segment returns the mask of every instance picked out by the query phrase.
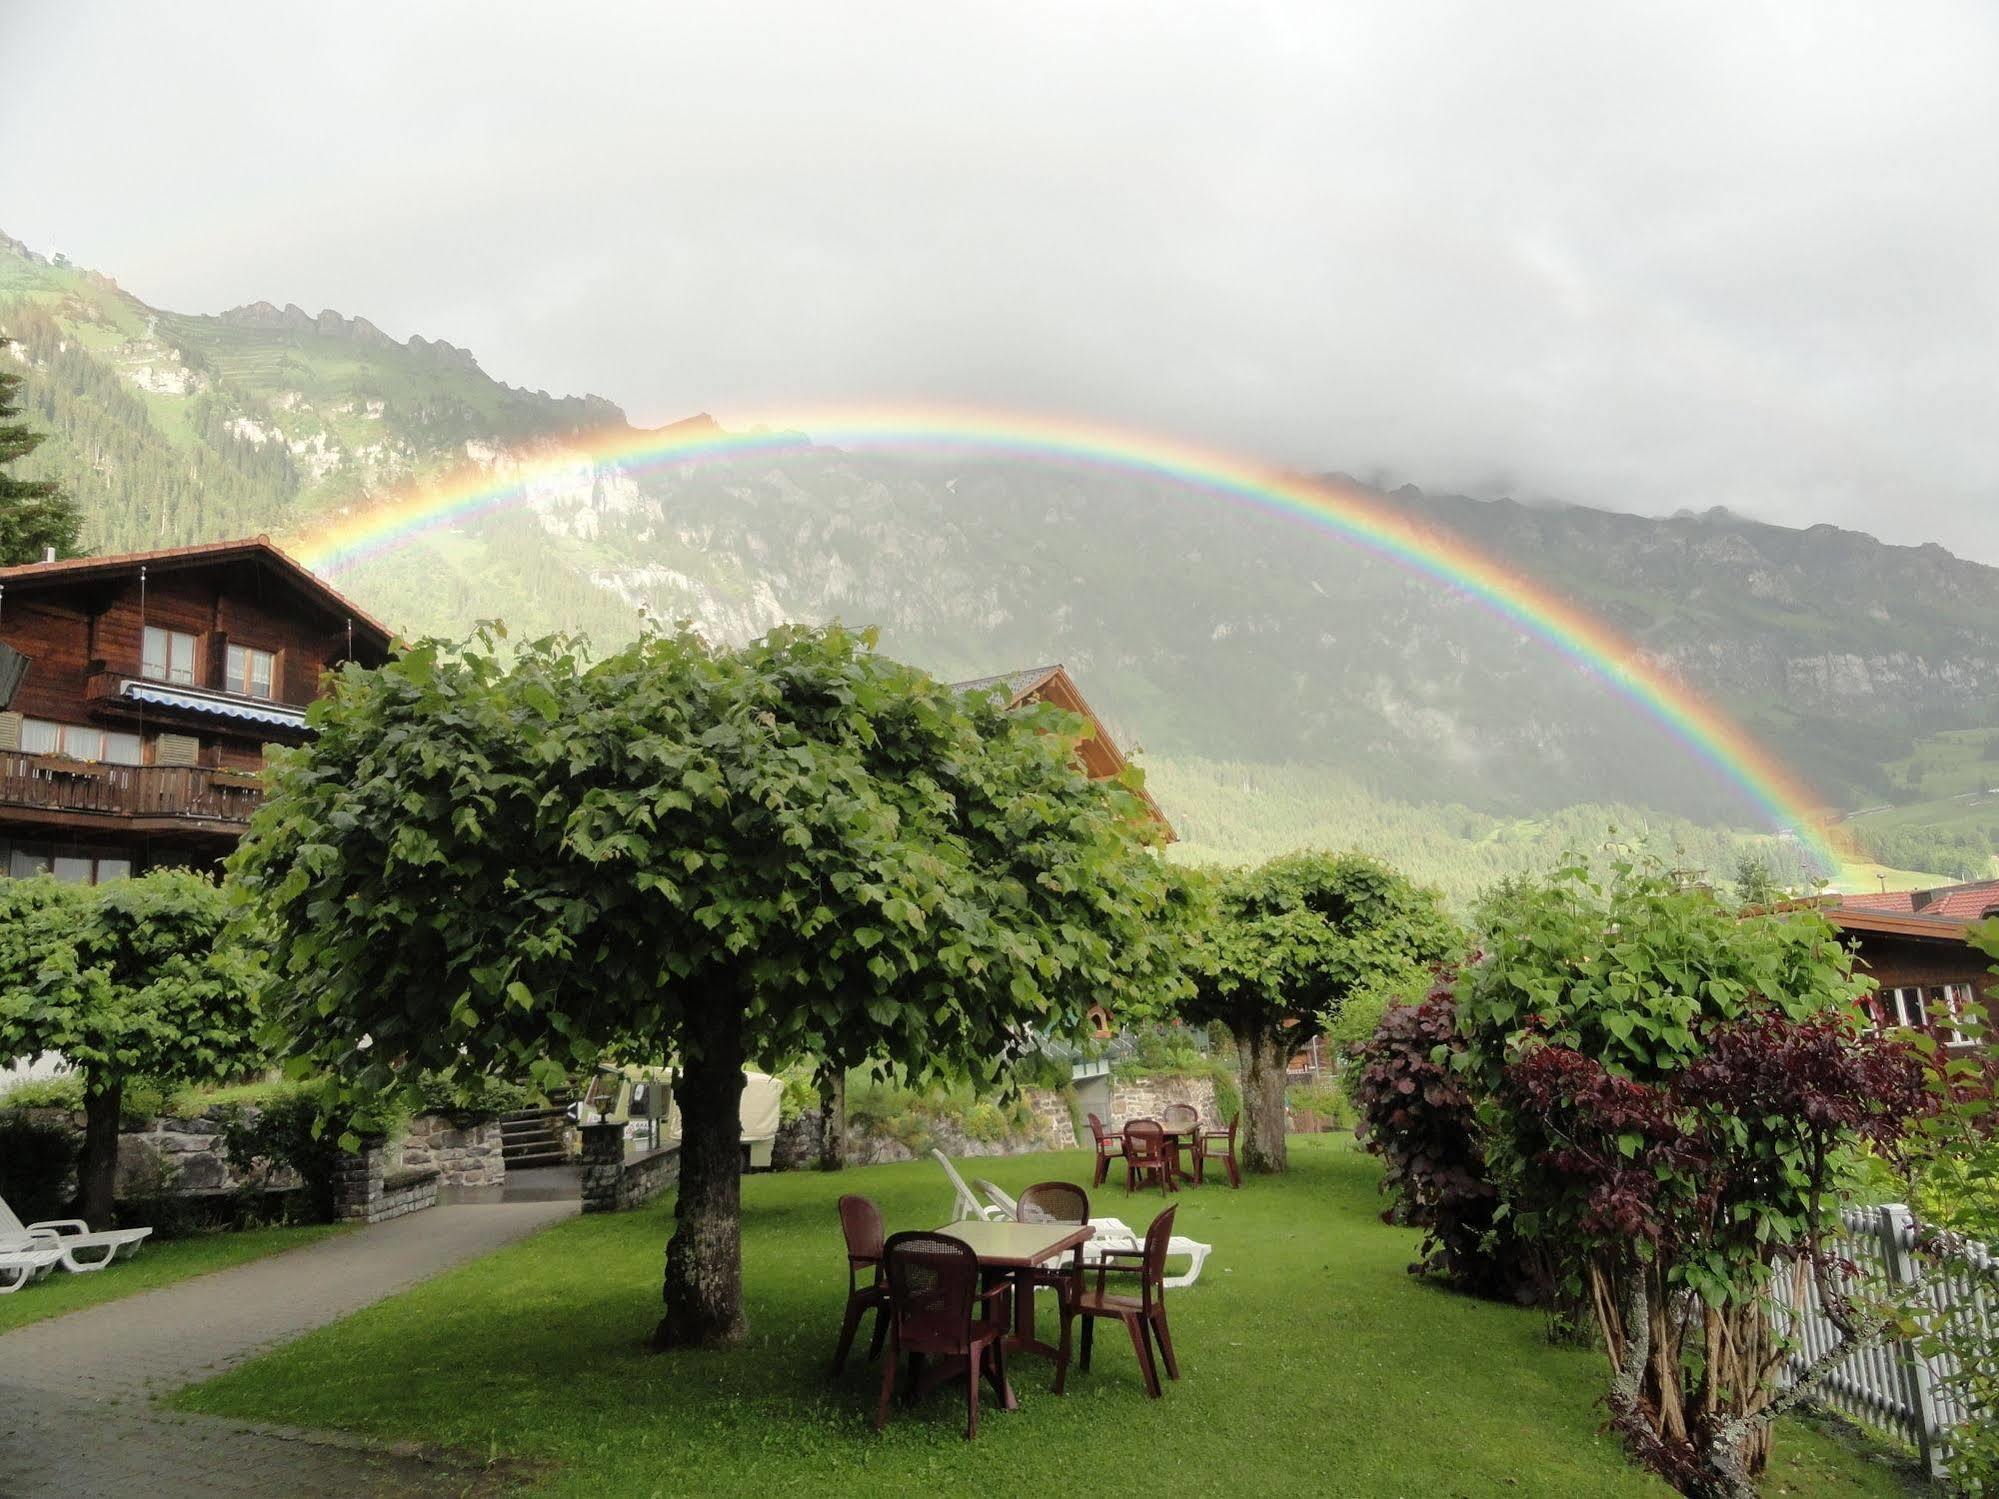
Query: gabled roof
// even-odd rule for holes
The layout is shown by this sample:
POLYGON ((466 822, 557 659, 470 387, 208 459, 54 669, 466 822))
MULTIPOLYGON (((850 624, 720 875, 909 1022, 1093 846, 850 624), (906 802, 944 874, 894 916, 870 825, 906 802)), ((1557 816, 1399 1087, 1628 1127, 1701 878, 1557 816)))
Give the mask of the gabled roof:
MULTIPOLYGON (((1056 663, 987 676, 951 684, 959 692, 1004 691, 1008 710, 1033 702, 1048 701, 1085 719, 1092 731, 1079 748, 1084 767, 1091 779, 1108 779, 1121 773, 1129 763, 1062 664, 1056 663)), ((1154 820, 1164 829, 1166 840, 1175 842, 1177 835, 1150 792, 1141 786, 1139 793, 1154 820)))
POLYGON ((1933 919, 1969 922, 1982 919, 1999 909, 1999 880, 1985 880, 1907 892, 1859 893, 1840 897, 1838 903, 1842 909, 1873 912, 1893 912, 1933 919))
POLYGON ((391 630, 270 541, 266 535, 253 538, 103 556, 66 559, 0 567, 0 589, 34 590, 135 577, 142 567, 151 575, 240 564, 265 568, 281 578, 331 618, 352 622, 357 637, 385 654, 395 637, 391 630))

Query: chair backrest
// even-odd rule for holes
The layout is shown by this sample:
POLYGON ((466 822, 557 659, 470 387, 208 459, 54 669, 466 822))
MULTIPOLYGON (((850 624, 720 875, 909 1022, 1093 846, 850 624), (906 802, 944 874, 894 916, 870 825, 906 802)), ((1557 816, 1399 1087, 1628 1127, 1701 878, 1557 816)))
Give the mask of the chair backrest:
POLYGON ((1143 1242, 1142 1281, 1142 1300, 1148 1306, 1157 1299, 1163 1299, 1165 1269, 1177 1206, 1173 1204, 1160 1213, 1147 1228, 1143 1242))
POLYGON ((1199 1126, 1199 1111, 1192 1106, 1184 1103, 1176 1103, 1167 1105, 1163 1112, 1164 1123, 1170 1126, 1191 1128, 1199 1126))
POLYGON ((1234 1149, 1240 1117, 1239 1111, 1231 1116, 1227 1128, 1230 1153, 1234 1149))
POLYGON ((12 1240, 24 1240, 29 1238, 25 1225, 6 1202, 4 1198, 0 1196, 0 1238, 12 1240))
POLYGON ((926 1230, 893 1234, 885 1244, 884 1259, 898 1347, 904 1351, 964 1351, 969 1348, 972 1314, 979 1276, 977 1254, 962 1241, 926 1230))
POLYGON ((1035 1184, 1024 1190, 1019 1200, 1017 1216, 1021 1222, 1044 1222, 1082 1224, 1089 1222, 1089 1203, 1087 1194, 1083 1188, 1072 1183, 1053 1181, 1035 1184))
POLYGON ((1127 1155, 1136 1160, 1161 1160, 1164 1156, 1164 1132, 1159 1122, 1148 1118, 1128 1120, 1123 1131, 1127 1155))
POLYGON ((1086 1117, 1090 1130, 1096 1142, 1100 1144, 1104 1141, 1106 1133, 1105 1128, 1098 1115, 1090 1112, 1086 1117))
POLYGON ((843 1195, 838 1202, 838 1210, 850 1266, 873 1266, 881 1261, 884 1245, 884 1222, 878 1207, 869 1199, 856 1195, 843 1195))

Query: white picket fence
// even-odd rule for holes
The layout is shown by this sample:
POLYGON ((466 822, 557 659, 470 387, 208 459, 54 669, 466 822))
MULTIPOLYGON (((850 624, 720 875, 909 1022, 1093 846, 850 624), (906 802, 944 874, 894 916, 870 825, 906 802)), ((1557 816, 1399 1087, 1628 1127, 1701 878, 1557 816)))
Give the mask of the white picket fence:
MULTIPOLYGON (((1941 1256, 1918 1244, 1917 1226, 1906 1205, 1846 1209, 1843 1233, 1832 1247, 1837 1255, 1853 1263, 1861 1284, 1902 1292, 1918 1286, 1920 1300, 1958 1327, 1999 1331, 1999 1256, 1990 1247, 1950 1236, 1934 1236, 1944 1249, 1941 1256)), ((1923 1354, 1911 1343, 1896 1341, 1857 1351, 1835 1367, 1817 1392, 1822 1403, 1900 1438, 1917 1450, 1933 1477, 1947 1473, 1952 1433, 1970 1417, 1952 1387, 1956 1370, 1945 1358, 1923 1354)), ((1839 1334, 1821 1311, 1816 1286, 1807 1282, 1803 1314, 1792 1327, 1789 1272, 1780 1272, 1773 1289, 1778 1329, 1797 1340, 1790 1367, 1797 1371, 1837 1343, 1839 1334)))

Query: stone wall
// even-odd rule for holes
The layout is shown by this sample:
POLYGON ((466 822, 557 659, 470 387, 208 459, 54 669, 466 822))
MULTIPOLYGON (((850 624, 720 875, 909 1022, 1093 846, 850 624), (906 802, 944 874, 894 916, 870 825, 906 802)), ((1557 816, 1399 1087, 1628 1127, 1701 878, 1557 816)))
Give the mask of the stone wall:
POLYGON ((342 1157, 335 1174, 335 1218, 342 1222, 370 1224, 388 1221, 436 1205, 440 1173, 431 1168, 387 1169, 388 1146, 380 1137, 364 1141, 359 1152, 342 1157))
POLYGON ((649 1201, 678 1181, 679 1147, 677 1143, 628 1154, 623 1125, 597 1124, 581 1126, 581 1192, 583 1213, 621 1211, 649 1201))
MULTIPOLYGON (((954 1158, 1005 1156, 1044 1150, 1073 1148, 1079 1143, 1069 1098, 1062 1092, 1028 1088, 1022 1096, 1033 1117, 1029 1129, 992 1140, 967 1136, 961 1122, 951 1117, 926 1121, 930 1142, 918 1151, 891 1136, 850 1128, 844 1161, 853 1166, 915 1159, 933 1147, 954 1158)), ((1204 1077, 1113 1078, 1111 1089, 1111 1119, 1116 1122, 1135 1117, 1159 1118, 1167 1104, 1184 1103, 1197 1108, 1204 1122, 1217 1120, 1214 1080, 1204 1077)), ((818 1165, 821 1139, 820 1113, 809 1109, 781 1127, 773 1149, 773 1169, 808 1169, 818 1165)))
POLYGON ((461 1126, 449 1117, 435 1114, 415 1117, 401 1143, 401 1161, 404 1168, 435 1169, 442 1187, 480 1187, 500 1185, 506 1176, 499 1122, 488 1120, 461 1126))
MULTIPOLYGON (((236 1169, 222 1141, 219 1112, 212 1111, 199 1117, 165 1117, 146 1120, 142 1128, 120 1132, 117 1190, 121 1192, 157 1186, 163 1173, 171 1173, 171 1190, 198 1191, 233 1188, 248 1184, 246 1175, 236 1169)), ((290 1181, 278 1180, 275 1185, 289 1185, 290 1181)))
POLYGON ((1118 1128, 1126 1120, 1137 1118, 1159 1119, 1169 1104, 1190 1104, 1197 1110, 1204 1123, 1215 1122, 1225 1126, 1226 1120, 1219 1120, 1213 1079, 1205 1076, 1121 1078, 1114 1074, 1112 1080, 1112 1119, 1106 1122, 1118 1128))

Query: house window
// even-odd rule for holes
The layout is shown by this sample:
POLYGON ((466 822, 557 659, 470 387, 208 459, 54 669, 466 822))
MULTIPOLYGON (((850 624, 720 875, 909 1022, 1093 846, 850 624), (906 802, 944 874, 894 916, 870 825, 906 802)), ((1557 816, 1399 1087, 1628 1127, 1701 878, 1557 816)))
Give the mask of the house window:
POLYGON ((226 653, 227 687, 229 691, 266 700, 272 697, 275 677, 275 657, 271 652, 230 644, 226 653))
POLYGON ((1959 1025, 1975 999, 1970 985, 1906 986, 1881 990, 1878 999, 1878 1026, 1922 1029, 1934 1026, 1955 1045, 1968 1040, 1959 1025))
POLYGON ((80 761, 138 766, 142 760, 142 747, 139 734, 109 731, 88 725, 62 724, 44 720, 23 718, 21 729, 21 749, 28 753, 63 756, 80 761))
POLYGON ((146 678, 164 682, 193 685, 196 681, 197 637, 191 634, 147 625, 144 631, 142 673, 146 678))
POLYGON ((130 877, 134 864, 129 856, 98 853, 92 850, 49 846, 45 844, 15 844, 5 849, 5 871, 12 878, 27 878, 46 874, 61 882, 80 884, 102 884, 113 879, 130 877))

